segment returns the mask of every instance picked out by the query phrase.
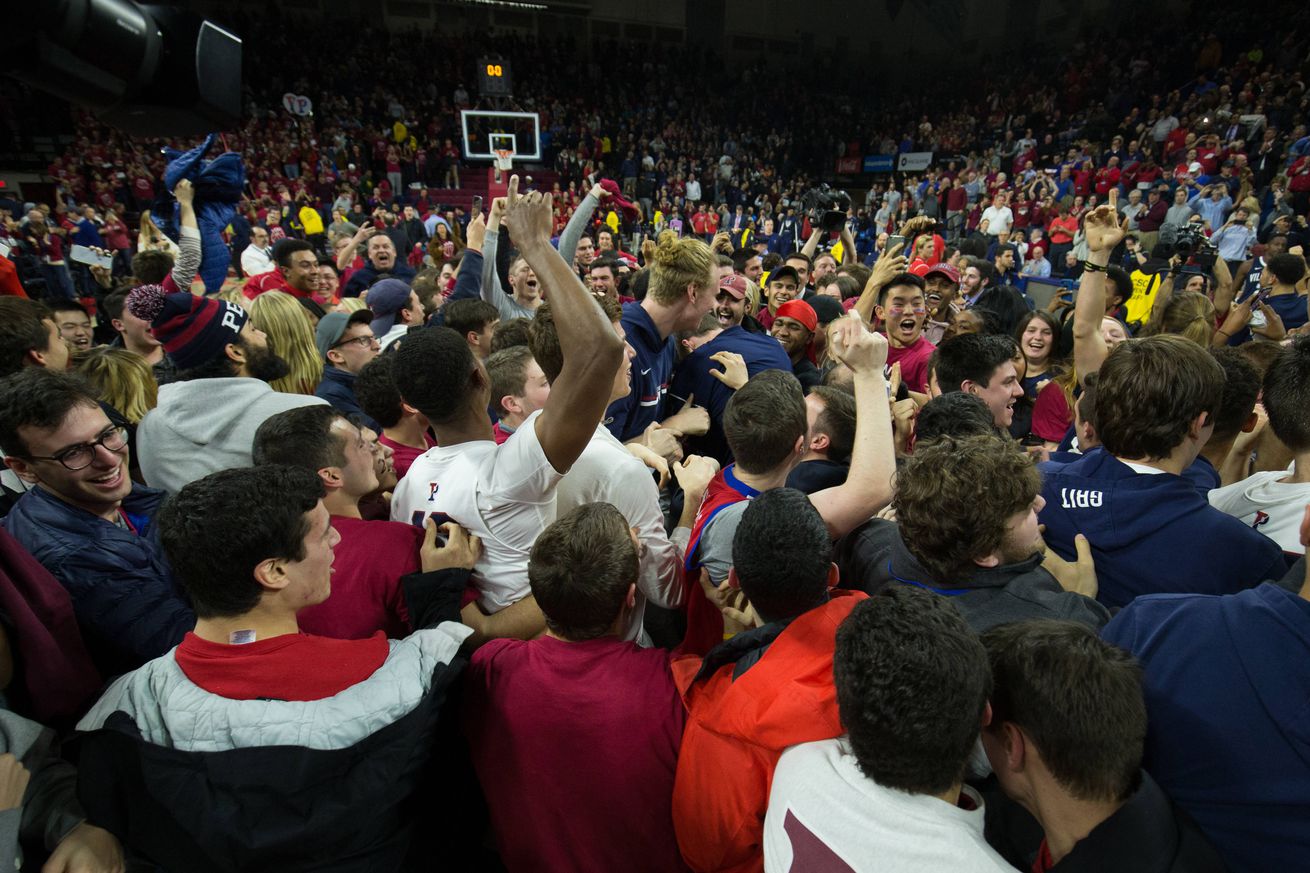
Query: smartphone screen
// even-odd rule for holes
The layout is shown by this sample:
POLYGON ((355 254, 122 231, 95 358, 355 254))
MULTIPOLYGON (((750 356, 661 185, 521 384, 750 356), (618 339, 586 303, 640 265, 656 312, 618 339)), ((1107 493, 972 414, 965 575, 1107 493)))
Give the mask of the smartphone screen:
POLYGON ((906 239, 904 236, 898 235, 892 235, 888 237, 886 249, 889 251, 898 245, 902 246, 901 254, 907 254, 903 249, 906 239))
POLYGON ((483 208, 483 197, 480 195, 475 195, 472 200, 471 209, 472 213, 476 215, 481 213, 483 208))

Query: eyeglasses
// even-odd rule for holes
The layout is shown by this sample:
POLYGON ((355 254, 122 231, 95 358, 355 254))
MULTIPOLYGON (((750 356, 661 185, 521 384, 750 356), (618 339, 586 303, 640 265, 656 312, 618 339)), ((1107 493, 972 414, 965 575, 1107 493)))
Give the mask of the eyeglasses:
POLYGON ((365 334, 350 339, 339 341, 330 348, 335 349, 352 343, 357 344, 362 348, 369 348, 374 344, 379 342, 378 338, 372 334, 365 334))
POLYGON ((76 445, 64 450, 53 456, 29 456, 28 460, 56 461, 72 472, 86 468, 94 461, 97 447, 101 447, 116 454, 126 448, 129 434, 125 428, 112 426, 99 435, 95 441, 76 445))

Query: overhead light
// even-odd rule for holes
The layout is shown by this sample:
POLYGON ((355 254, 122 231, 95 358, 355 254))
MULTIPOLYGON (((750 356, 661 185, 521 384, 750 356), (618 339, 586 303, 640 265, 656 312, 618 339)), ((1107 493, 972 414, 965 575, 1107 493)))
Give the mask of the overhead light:
POLYGON ((537 11, 547 10, 549 7, 544 3, 521 2, 517 0, 453 0, 459 5, 475 5, 537 11))

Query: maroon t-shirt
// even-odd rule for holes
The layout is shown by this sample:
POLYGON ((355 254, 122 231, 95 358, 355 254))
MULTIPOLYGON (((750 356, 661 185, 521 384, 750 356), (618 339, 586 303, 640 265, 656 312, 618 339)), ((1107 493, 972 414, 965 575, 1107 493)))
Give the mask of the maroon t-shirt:
POLYGON ((494 640, 477 649, 469 666, 463 712, 474 764, 485 793, 503 861, 508 869, 568 873, 609 873, 620 870, 684 871, 672 824, 672 796, 675 770, 686 713, 670 673, 668 652, 644 648, 610 637, 574 643, 543 636, 533 641, 494 640))
POLYGON ((325 602, 301 610, 296 617, 303 632, 340 639, 363 639, 383 630, 389 638, 402 638, 410 632, 409 619, 400 584, 401 577, 420 570, 419 548, 425 532, 410 525, 391 521, 369 521, 333 515, 331 522, 341 538, 335 549, 331 593, 325 602))
MULTIPOLYGON (((415 448, 394 441, 384 435, 379 435, 379 443, 392 449, 393 453, 393 467, 398 478, 403 478, 414 461, 428 450, 415 448)), ((429 442, 428 448, 435 447, 436 443, 425 435, 425 441, 429 442)))
POLYGON ((900 362, 902 381, 910 391, 927 394, 928 361, 936 347, 925 337, 921 335, 914 343, 904 348, 888 347, 887 366, 900 362))

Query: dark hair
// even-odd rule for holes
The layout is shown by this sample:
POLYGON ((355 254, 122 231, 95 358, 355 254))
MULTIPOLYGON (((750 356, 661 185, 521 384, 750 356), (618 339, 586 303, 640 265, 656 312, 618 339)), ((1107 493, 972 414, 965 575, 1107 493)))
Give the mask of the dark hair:
POLYGON ((1228 440, 1239 434, 1253 411, 1261 390, 1261 376, 1252 363, 1236 348, 1224 347, 1211 350, 1211 354, 1219 363, 1224 372, 1225 378, 1221 401, 1214 417, 1214 427, 1210 438, 1212 442, 1228 440))
POLYGON ((1294 285, 1304 277, 1306 272, 1306 264, 1304 259, 1299 255, 1284 253, 1268 259, 1265 266, 1282 285, 1294 285))
POLYGON ((993 435, 997 433, 994 416, 984 400, 972 393, 953 391, 931 399, 919 410, 915 423, 915 447, 943 437, 963 437, 977 435, 993 435))
POLYGON ((509 411, 502 404, 502 398, 506 396, 522 396, 525 388, 527 367, 534 359, 531 350, 523 346, 517 346, 491 354, 485 362, 491 388, 491 404, 500 416, 508 415, 509 411))
POLYGON ((985 389, 997 368, 1013 360, 1017 346, 1010 336, 990 334, 963 334, 942 342, 935 352, 935 371, 939 388, 944 393, 961 391, 962 382, 971 381, 985 389))
POLYGON ((132 273, 137 285, 152 284, 159 284, 172 272, 174 265, 174 256, 168 252, 156 250, 147 250, 136 253, 131 262, 132 273))
POLYGON ((1079 801, 1124 802, 1138 787, 1148 719, 1141 686, 1141 670, 1131 655, 1100 639, 1094 630, 1080 623, 1050 620, 1030 620, 993 627, 982 636, 993 676, 991 731, 998 731, 1004 721, 1016 725, 1028 736, 1056 781, 1079 801))
POLYGON ((263 590, 253 573, 266 560, 302 561, 305 557, 304 540, 310 531, 307 516, 326 492, 318 475, 307 470, 279 465, 222 470, 189 484, 165 504, 158 517, 161 541, 176 579, 188 595, 198 618, 233 617, 248 613, 259 603, 263 590))
POLYGON ((1185 440, 1193 420, 1204 413, 1214 414, 1220 406, 1224 388, 1224 371, 1207 350, 1182 336, 1166 334, 1124 341, 1109 354, 1099 370, 1097 408, 1098 435, 1107 452, 1117 457, 1133 459, 1157 459, 1166 457, 1185 440))
POLYGON ((783 263, 782 255, 776 252, 769 252, 762 257, 762 268, 765 273, 770 272, 778 266, 783 263))
POLYGON ((912 586, 893 583, 856 607, 837 629, 833 666, 834 682, 840 716, 861 773, 881 786, 914 794, 941 794, 959 782, 980 733, 982 717, 992 685, 985 652, 977 636, 947 599, 912 586))
POLYGON ((883 306, 889 290, 893 287, 904 286, 911 286, 922 292, 926 289, 924 281, 920 276, 910 273, 902 273, 894 276, 878 290, 877 305, 883 306))
POLYGON ((826 434, 829 439, 828 459, 840 463, 849 462, 853 449, 856 427, 856 406, 853 394, 827 385, 820 385, 812 388, 810 394, 823 402, 823 409, 816 417, 813 432, 826 434))
POLYGON ((1107 288, 1107 294, 1112 293, 1120 298, 1122 304, 1132 297, 1134 290, 1133 284, 1127 272, 1118 266, 1107 266, 1106 271, 1107 280, 1113 285, 1113 289, 1107 288))
POLYGON ((81 375, 68 372, 59 372, 40 367, 23 368, 0 380, 0 448, 5 455, 23 458, 27 457, 28 448, 18 433, 21 427, 57 429, 74 407, 98 407, 98 393, 81 375))
POLYGON ((53 319, 53 314, 47 306, 35 300, 8 296, 0 296, 0 376, 7 375, 22 369, 30 351, 47 352, 51 341, 49 331, 43 321, 53 319))
POLYGON ((612 274, 617 277, 619 269, 619 263, 617 259, 611 255, 603 255, 593 259, 588 268, 588 273, 598 268, 606 268, 610 269, 612 274))
POLYGON ((812 269, 813 265, 813 259, 808 255, 801 251, 794 251, 784 256, 783 263, 795 259, 804 261, 808 269, 812 269))
POLYGON ((1277 437, 1293 452, 1298 454, 1310 450, 1310 337, 1297 337, 1290 346, 1284 347, 1264 375, 1262 401, 1268 416, 1269 425, 1277 437))
POLYGON ((807 433, 807 416, 800 384, 792 373, 779 370, 766 370, 754 376, 728 400, 722 422, 724 434, 737 466, 747 473, 761 474, 771 471, 787 460, 794 452, 797 440, 807 433))
POLYGON ((372 360, 357 374, 353 387, 356 400, 363 412, 384 428, 394 427, 401 421, 403 414, 401 393, 396 384, 394 371, 396 354, 390 349, 372 360))
POLYGON ((832 543, 823 519, 805 494, 793 488, 768 489, 749 502, 742 514, 732 544, 733 567, 743 591, 765 622, 793 618, 823 603, 827 597, 832 543))
POLYGON ((307 251, 313 252, 313 247, 308 241, 292 238, 283 238, 273 245, 271 254, 272 260, 281 268, 286 269, 291 267, 291 258, 296 252, 307 251))
POLYGON ((343 440, 330 431, 336 420, 346 418, 330 405, 312 405, 287 410, 267 418, 256 430, 252 450, 252 459, 255 466, 275 464, 297 467, 315 472, 326 467, 342 466, 346 463, 343 440))
POLYGON ((490 350, 492 354, 517 346, 528 346, 532 319, 526 318, 513 318, 500 321, 490 343, 490 350))
POLYGON ((1093 431, 1097 432, 1097 411, 1096 404, 1098 377, 1098 373, 1094 372, 1084 377, 1082 381, 1082 392, 1076 402, 1077 417, 1092 427, 1093 431))
POLYGON ((499 311, 495 306, 482 299, 461 299, 448 303, 444 309, 445 326, 459 333, 462 339, 470 332, 481 332, 487 325, 499 320, 499 311))
POLYGON ((56 299, 46 303, 52 314, 60 312, 77 312, 89 317, 86 307, 74 300, 62 299, 56 299))
POLYGON ((1051 349, 1048 359, 1048 366, 1055 363, 1060 357, 1060 343, 1062 332, 1062 328, 1055 316, 1048 312, 1039 309, 1028 312, 1021 317, 1012 333, 1011 337, 1022 353, 1022 335, 1033 320, 1041 320, 1051 331, 1051 349))
POLYGON ((609 503, 591 503, 579 506, 549 525, 537 538, 530 552, 528 574, 531 590, 551 632, 570 640, 594 639, 607 633, 622 610, 629 586, 637 581, 639 570, 638 556, 626 518, 609 503))
POLYGON ((1011 517, 1030 508, 1040 490, 1040 477, 1032 463, 1014 441, 995 434, 939 438, 919 447, 898 473, 893 503, 904 544, 938 584, 949 585, 959 576, 973 572, 975 559, 994 553, 1003 543, 1011 517))
MULTIPOLYGON (((554 322, 549 302, 543 302, 538 308, 529 328, 529 340, 528 344, 532 354, 548 380, 553 383, 562 371, 564 364, 564 354, 554 322)), ((595 298, 611 324, 620 320, 623 313, 617 302, 609 298, 595 298)))
POLYGON ((471 350, 463 335, 445 326, 418 331, 401 343, 395 354, 393 376, 401 397, 425 415, 433 423, 444 424, 457 418, 469 405, 469 393, 475 390, 481 378, 471 350))

